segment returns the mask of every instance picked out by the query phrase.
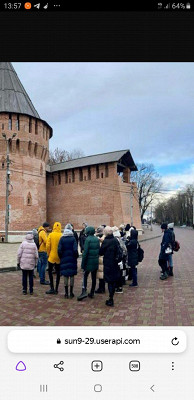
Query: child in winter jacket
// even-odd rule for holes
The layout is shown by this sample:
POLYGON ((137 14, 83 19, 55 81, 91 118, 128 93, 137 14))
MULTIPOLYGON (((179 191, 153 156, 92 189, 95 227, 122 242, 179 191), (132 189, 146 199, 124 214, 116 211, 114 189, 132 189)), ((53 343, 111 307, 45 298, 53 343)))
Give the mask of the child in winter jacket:
POLYGON ((17 264, 22 270, 22 276, 23 294, 26 295, 27 293, 27 279, 29 276, 29 286, 31 296, 33 293, 33 279, 34 269, 38 262, 38 252, 37 247, 34 241, 32 232, 28 232, 25 239, 20 246, 18 250, 17 257, 17 264))

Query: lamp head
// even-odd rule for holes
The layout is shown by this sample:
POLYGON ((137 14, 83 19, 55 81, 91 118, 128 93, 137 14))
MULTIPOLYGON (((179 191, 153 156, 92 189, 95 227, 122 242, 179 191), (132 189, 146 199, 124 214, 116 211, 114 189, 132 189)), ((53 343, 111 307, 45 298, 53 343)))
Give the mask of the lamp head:
POLYGON ((15 133, 13 133, 12 138, 13 138, 18 134, 15 133))
POLYGON ((2 133, 2 135, 6 140, 6 134, 4 133, 2 133))

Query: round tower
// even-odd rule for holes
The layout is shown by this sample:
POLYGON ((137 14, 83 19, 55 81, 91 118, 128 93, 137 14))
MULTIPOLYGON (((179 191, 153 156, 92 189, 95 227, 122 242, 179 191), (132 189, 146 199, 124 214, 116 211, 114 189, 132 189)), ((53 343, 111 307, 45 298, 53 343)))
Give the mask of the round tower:
POLYGON ((11 63, 9 62, 0 62, 0 235, 3 236, 5 227, 7 159, 8 152, 10 161, 9 168, 8 202, 9 204, 9 235, 17 235, 22 232, 29 230, 42 224, 46 218, 46 164, 48 160, 49 150, 49 140, 52 136, 52 129, 47 122, 43 121, 34 107, 29 97, 21 83, 11 63))

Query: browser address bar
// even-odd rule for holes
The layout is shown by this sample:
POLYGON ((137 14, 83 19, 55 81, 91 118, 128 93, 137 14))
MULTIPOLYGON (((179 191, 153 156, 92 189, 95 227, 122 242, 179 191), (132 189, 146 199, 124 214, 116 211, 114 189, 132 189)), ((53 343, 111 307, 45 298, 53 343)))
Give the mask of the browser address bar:
POLYGON ((187 342, 185 332, 181 330, 129 330, 113 329, 109 330, 105 329, 95 330, 74 329, 54 330, 35 329, 31 330, 25 329, 11 330, 8 335, 8 347, 11 352, 16 353, 180 353, 185 351, 187 342))

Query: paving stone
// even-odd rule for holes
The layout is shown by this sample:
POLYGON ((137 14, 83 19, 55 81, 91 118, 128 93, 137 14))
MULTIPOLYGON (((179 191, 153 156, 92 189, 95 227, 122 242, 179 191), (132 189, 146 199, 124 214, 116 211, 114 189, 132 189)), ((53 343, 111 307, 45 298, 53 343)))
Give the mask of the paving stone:
MULTIPOLYGON (((173 256, 174 262, 174 277, 170 277, 165 281, 160 280, 160 269, 157 263, 160 246, 161 238, 155 238, 141 243, 145 253, 144 261, 138 266, 138 288, 132 288, 127 285, 123 287, 124 294, 114 295, 115 307, 109 308, 104 304, 108 296, 108 289, 104 295, 95 295, 94 299, 85 299, 78 303, 76 298, 81 292, 82 273, 80 269, 75 279, 75 299, 64 299, 63 278, 60 284, 58 296, 50 296, 45 294, 46 289, 40 285, 38 277, 34 281, 34 295, 23 296, 21 284, 21 271, 0 273, 1 285, 0 304, 1 308, 0 319, 0 325, 23 326, 40 326, 44 325, 53 326, 126 326, 132 325, 137 326, 187 326, 194 325, 194 251, 193 247, 194 239, 194 230, 175 228, 176 239, 181 243, 181 250, 173 256)), ((8 265, 13 266, 13 261, 16 257, 18 245, 14 244, 10 252, 8 245, 2 244, 0 248, 0 260, 3 259, 8 265)), ((89 288, 91 283, 89 279, 89 288)))

